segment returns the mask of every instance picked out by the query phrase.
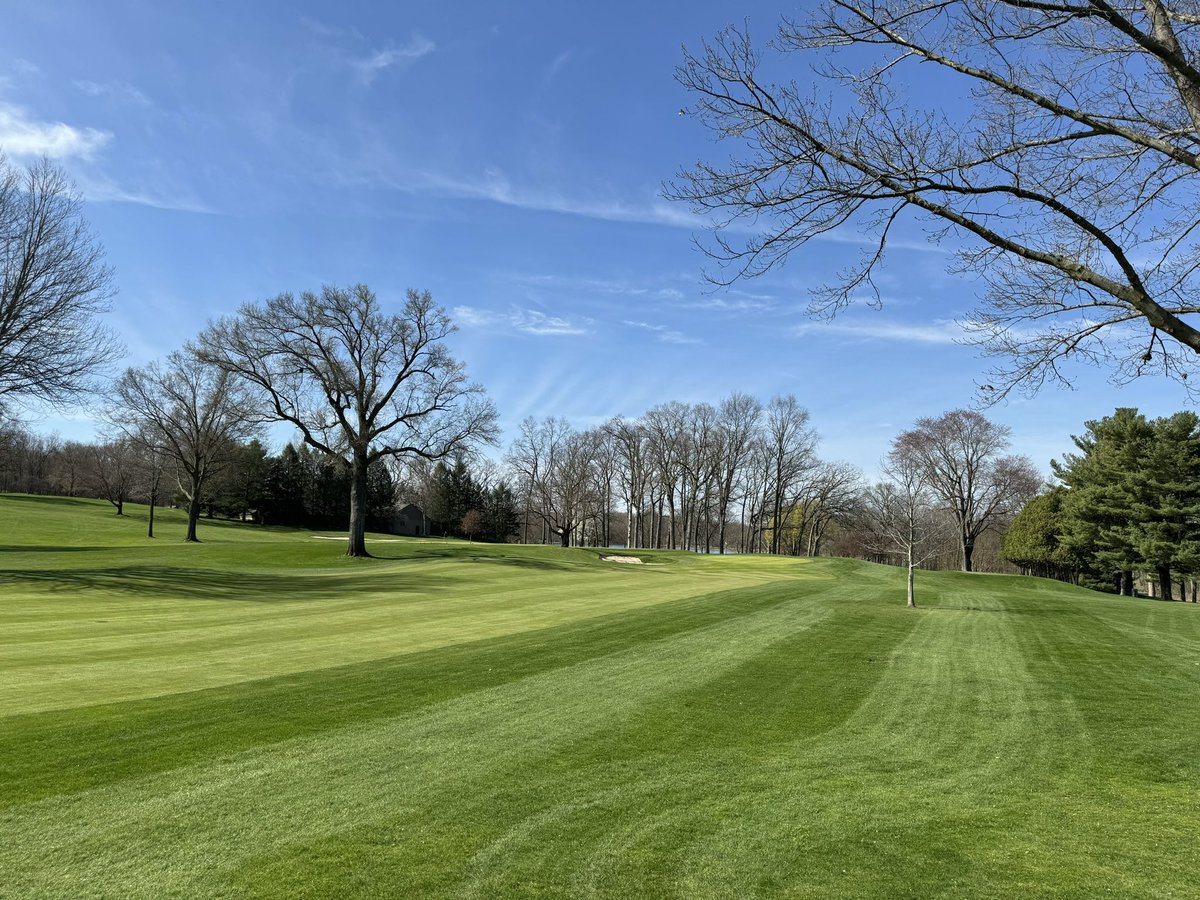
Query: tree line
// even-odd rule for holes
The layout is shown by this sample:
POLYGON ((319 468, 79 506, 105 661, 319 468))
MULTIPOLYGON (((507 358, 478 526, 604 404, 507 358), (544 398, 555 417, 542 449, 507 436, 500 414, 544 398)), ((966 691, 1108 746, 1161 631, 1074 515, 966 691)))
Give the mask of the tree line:
POLYGON ((525 419, 503 458, 521 504, 521 540, 606 546, 617 543, 630 548, 679 549, 712 552, 817 554, 830 523, 848 510, 863 480, 860 472, 847 464, 822 460, 816 452, 818 438, 807 411, 793 395, 778 395, 765 404, 746 393, 734 392, 716 404, 668 401, 635 418, 615 417, 595 428, 578 431, 562 418, 525 419))
POLYGON ((1174 600, 1176 584, 1184 600, 1190 584, 1192 600, 1197 600, 1197 577, 1200 573, 1200 417, 1189 410, 1151 420, 1133 408, 1118 408, 1112 415, 1085 423, 1085 433, 1072 438, 1076 451, 1051 464, 1059 484, 1027 503, 1004 538, 1004 555, 1028 573, 1077 583, 1132 597, 1144 575, 1144 591, 1161 599, 1174 600))

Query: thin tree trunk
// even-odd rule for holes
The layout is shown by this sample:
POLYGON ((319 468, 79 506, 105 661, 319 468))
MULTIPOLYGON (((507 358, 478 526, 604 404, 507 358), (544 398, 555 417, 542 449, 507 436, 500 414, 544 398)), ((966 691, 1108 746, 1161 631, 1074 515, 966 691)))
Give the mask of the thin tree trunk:
POLYGON ((973 571, 973 562, 974 540, 964 535, 962 539, 962 571, 967 572, 973 571))
POLYGON ((154 526, 155 510, 157 499, 157 490, 152 490, 149 498, 150 504, 149 508, 148 531, 148 538, 154 538, 154 526))

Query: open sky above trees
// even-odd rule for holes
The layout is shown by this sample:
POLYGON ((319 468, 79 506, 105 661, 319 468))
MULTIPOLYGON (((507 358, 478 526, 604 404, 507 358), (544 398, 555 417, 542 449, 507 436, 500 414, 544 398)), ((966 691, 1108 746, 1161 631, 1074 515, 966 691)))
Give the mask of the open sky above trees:
MULTIPOLYGON (((450 345, 496 402, 507 442, 524 416, 562 415, 584 428, 617 414, 634 416, 663 399, 710 402, 731 390, 796 393, 822 435, 822 454, 875 470, 892 437, 918 417, 970 403, 987 366, 971 348, 955 346, 954 318, 968 312, 983 287, 974 277, 948 274, 950 242, 931 247, 917 221, 901 221, 880 278, 884 309, 853 308, 829 324, 806 317, 807 290, 851 263, 863 245, 855 230, 837 232, 802 249, 780 271, 718 291, 702 282, 706 259, 690 242, 705 223, 660 196, 662 183, 698 158, 720 161, 729 152, 680 109, 693 101, 671 76, 684 55, 731 21, 729 4, 617 5, 583 8, 535 2, 510 9, 479 3, 400 9, 357 3, 331 14, 323 4, 212 4, 190 11, 142 3, 35 3, 16 0, 0 38, 0 145, 18 163, 46 155, 69 171, 87 198, 86 215, 108 255, 118 293, 109 323, 128 345, 127 364, 142 365, 193 338, 210 319, 279 293, 364 281, 398 309, 408 287, 430 290, 462 328, 450 345)), ((1185 404, 1181 389, 1152 375, 1118 391, 1103 370, 1075 369, 1076 392, 1049 389, 988 412, 1013 428, 1013 449, 1043 464, 1069 446, 1067 435, 1120 404, 1163 416, 1185 404)), ((779 4, 746 3, 737 9, 760 44, 775 30, 779 4)), ((88 413, 46 412, 38 427, 84 439, 94 430, 88 413)))

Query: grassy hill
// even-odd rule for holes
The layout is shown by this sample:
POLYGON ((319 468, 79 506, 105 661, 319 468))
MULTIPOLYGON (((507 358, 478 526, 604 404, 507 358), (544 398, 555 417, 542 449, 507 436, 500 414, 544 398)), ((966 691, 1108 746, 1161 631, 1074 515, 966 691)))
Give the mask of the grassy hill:
POLYGON ((183 517, 166 512, 155 541, 146 540, 144 507, 121 519, 94 501, 0 495, 0 897, 359 896, 996 897, 1195 896, 1200 862, 1200 607, 1112 598, 1037 579, 941 573, 919 577, 921 610, 905 611, 899 571, 846 560, 719 558, 644 552, 642 567, 601 562, 597 551, 407 539, 369 543, 378 560, 345 560, 340 544, 300 531, 202 522, 202 545, 182 545, 183 517))

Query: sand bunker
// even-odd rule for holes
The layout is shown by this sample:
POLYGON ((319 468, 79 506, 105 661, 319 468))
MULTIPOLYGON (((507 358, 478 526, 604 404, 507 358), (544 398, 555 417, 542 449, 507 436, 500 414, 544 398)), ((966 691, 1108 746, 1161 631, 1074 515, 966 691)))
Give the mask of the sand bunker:
POLYGON ((642 560, 640 558, 628 556, 601 556, 602 561, 607 561, 626 564, 642 564, 642 560))

